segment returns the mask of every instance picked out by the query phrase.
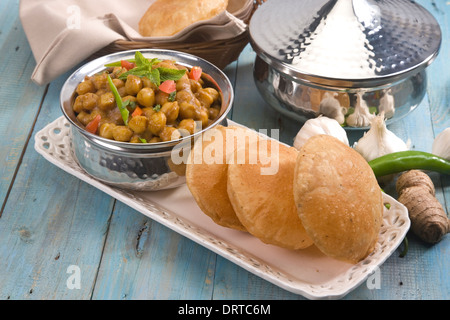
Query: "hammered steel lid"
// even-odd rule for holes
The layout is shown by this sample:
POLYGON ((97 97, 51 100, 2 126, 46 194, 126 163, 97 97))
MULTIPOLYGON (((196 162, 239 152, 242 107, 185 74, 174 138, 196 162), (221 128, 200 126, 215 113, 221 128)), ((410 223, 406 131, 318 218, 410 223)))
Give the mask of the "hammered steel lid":
POLYGON ((260 58, 279 71, 290 76, 321 85, 344 87, 372 87, 388 84, 402 79, 421 70, 430 64, 438 54, 441 43, 441 30, 435 18, 424 8, 413 1, 407 0, 268 0, 257 9, 251 20, 249 28, 252 46, 260 58))

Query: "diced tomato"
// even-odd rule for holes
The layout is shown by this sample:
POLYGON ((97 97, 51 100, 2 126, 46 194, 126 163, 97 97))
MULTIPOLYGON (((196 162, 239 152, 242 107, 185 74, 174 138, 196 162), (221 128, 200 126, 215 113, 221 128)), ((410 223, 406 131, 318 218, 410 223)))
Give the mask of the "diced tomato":
POLYGON ((132 114, 132 118, 133 117, 137 116, 142 115, 143 111, 139 106, 136 106, 132 114))
POLYGON ((135 68, 135 64, 126 60, 121 60, 121 66, 126 69, 129 70, 135 68))
POLYGON ((176 84, 174 80, 166 80, 160 84, 159 89, 160 90, 164 92, 169 94, 175 91, 176 89, 176 84))
POLYGON ((94 119, 89 122, 86 126, 86 130, 91 133, 95 134, 96 133, 101 119, 101 115, 99 114, 97 114, 94 119))
POLYGON ((192 67, 189 73, 189 78, 197 81, 201 78, 202 74, 202 68, 198 66, 193 66, 195 67, 192 67))

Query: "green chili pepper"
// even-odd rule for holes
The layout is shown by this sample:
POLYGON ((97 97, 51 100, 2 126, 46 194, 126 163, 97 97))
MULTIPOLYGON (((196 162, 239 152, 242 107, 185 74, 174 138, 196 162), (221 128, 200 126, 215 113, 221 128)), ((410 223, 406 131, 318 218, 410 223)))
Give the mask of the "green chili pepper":
POLYGON ((417 151, 402 151, 388 154, 369 161, 369 164, 377 177, 414 169, 435 171, 444 174, 450 174, 450 161, 427 152, 417 151))
MULTIPOLYGON (((111 63, 105 65, 105 67, 120 67, 122 65, 121 62, 122 61, 119 61, 111 63)), ((132 63, 134 63, 137 61, 134 59, 128 59, 130 60, 126 60, 132 63)))
POLYGON ((123 102, 119 93, 112 80, 110 76, 108 74, 107 78, 109 85, 114 96, 118 107, 120 111, 125 125, 128 125, 129 111, 126 106, 123 102))

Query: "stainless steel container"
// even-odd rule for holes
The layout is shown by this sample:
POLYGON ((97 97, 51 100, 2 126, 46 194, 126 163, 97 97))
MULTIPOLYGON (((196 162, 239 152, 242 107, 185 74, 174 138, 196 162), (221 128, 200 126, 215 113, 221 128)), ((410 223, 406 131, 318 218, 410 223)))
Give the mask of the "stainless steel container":
POLYGON ((269 0, 257 9, 250 22, 250 41, 257 55, 254 67, 254 77, 259 92, 272 107, 291 118, 301 121, 323 114, 337 120, 347 128, 367 128, 373 115, 383 111, 388 124, 405 116, 417 107, 425 93, 427 81, 425 68, 437 57, 441 43, 441 31, 438 23, 428 11, 413 1, 405 0, 269 0))
MULTIPOLYGON (((60 101, 62 112, 71 124, 71 146, 74 157, 85 171, 94 178, 110 185, 126 189, 149 191, 167 189, 179 186, 185 183, 185 162, 173 161, 172 152, 178 146, 177 152, 181 150, 188 150, 193 140, 207 130, 219 124, 227 125, 226 116, 232 107, 234 96, 232 85, 226 75, 219 69, 207 61, 192 55, 170 50, 144 49, 139 51, 147 58, 171 59, 187 67, 200 66, 205 74, 209 75, 221 94, 223 100, 218 119, 207 128, 179 140, 149 144, 137 144, 122 142, 106 139, 86 131, 81 123, 77 119, 72 107, 75 96, 75 89, 85 76, 91 76, 105 69, 105 64, 122 60, 134 58, 135 51, 126 51, 112 54, 90 61, 74 72, 66 81, 61 90, 60 101)), ((187 154, 181 155, 186 158, 187 154)))

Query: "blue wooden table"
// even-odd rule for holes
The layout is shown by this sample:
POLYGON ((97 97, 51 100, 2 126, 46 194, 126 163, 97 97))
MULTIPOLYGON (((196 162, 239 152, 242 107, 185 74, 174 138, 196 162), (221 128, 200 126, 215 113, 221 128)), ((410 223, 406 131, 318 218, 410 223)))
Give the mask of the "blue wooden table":
MULTIPOLYGON (((51 164, 34 150, 34 134, 62 115, 58 102, 60 89, 69 73, 63 75, 48 85, 38 86, 29 79, 36 64, 18 16, 19 0, 1 0, 0 5, 0 77, 0 205, 0 299, 215 299, 250 299, 255 300, 278 299, 305 299, 300 296, 284 290, 248 272, 242 268, 147 217, 51 164), (69 278, 77 272, 82 276, 77 284, 69 278)), ((364 282, 343 299, 450 299, 450 235, 434 246, 425 244, 409 233, 409 250, 405 257, 399 258, 401 247, 380 267, 381 283, 379 288, 372 288, 364 282)), ((429 82, 426 97, 415 111, 389 128, 404 140, 410 139, 414 150, 430 151, 433 138, 450 124, 450 2, 445 0, 419 0, 439 20, 443 33, 441 53, 429 68, 429 82)), ((232 81, 235 89, 235 104, 229 118, 253 128, 279 128, 281 140, 290 144, 301 125, 277 114, 260 97, 253 82, 252 71, 255 54, 248 45, 237 61, 226 67, 225 71, 232 81)), ((450 205, 450 176, 432 175, 438 198, 448 213, 450 205)), ((349 136, 353 142, 361 136, 363 132, 354 132, 349 136)))

